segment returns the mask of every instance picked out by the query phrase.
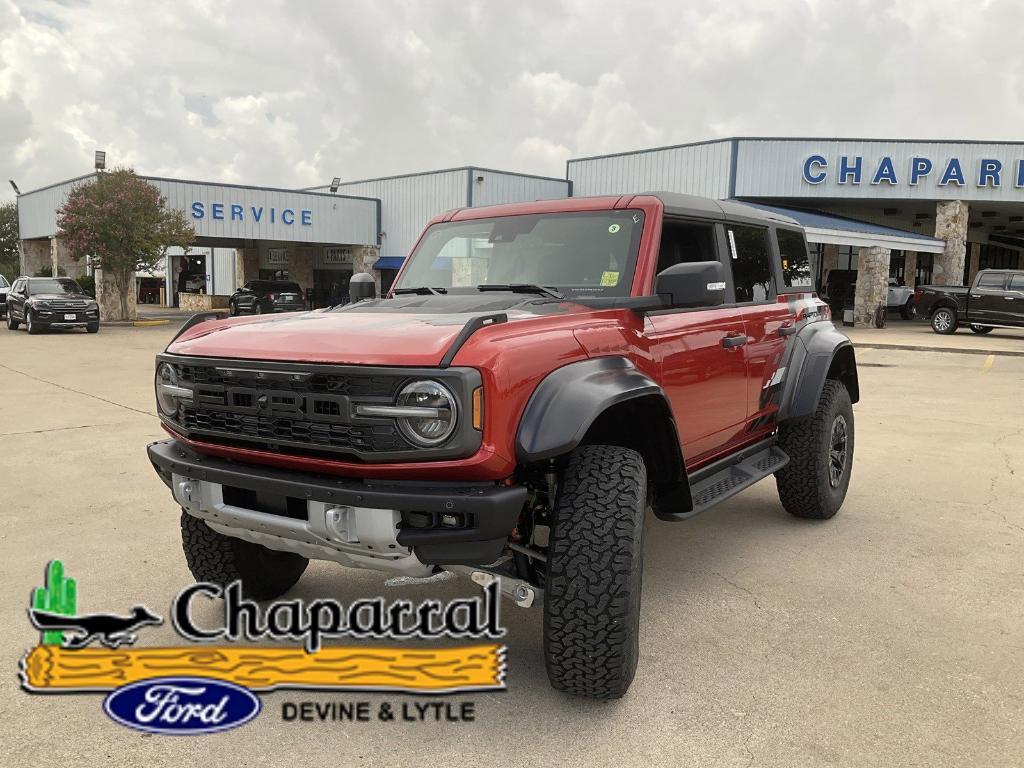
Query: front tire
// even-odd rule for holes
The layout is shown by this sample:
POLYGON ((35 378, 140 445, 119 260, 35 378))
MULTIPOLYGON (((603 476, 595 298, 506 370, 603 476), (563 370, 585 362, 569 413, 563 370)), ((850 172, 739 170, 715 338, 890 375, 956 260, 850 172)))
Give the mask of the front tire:
POLYGON ((984 326, 973 324, 970 325, 970 330, 976 334, 982 335, 990 333, 993 329, 993 326, 984 326))
POLYGON ((8 307, 7 316, 7 328, 12 331, 16 331, 20 325, 18 321, 14 320, 12 311, 8 307))
POLYGON ((950 307, 940 307, 933 312, 931 320, 931 326, 934 332, 944 335, 949 335, 956 332, 958 325, 957 311, 950 307))
POLYGON ((87 325, 86 329, 88 333, 93 334, 98 333, 100 326, 99 322, 87 325))
POLYGON ((283 594, 297 582, 308 565, 308 559, 293 553, 278 551, 216 532, 202 520, 183 511, 181 518, 182 544, 188 566, 195 579, 225 586, 236 580, 241 580, 243 595, 254 600, 271 600, 283 594))
POLYGON ((775 474, 779 496, 784 508, 792 515, 803 518, 828 519, 837 513, 844 502, 850 480, 854 451, 854 415, 849 394, 845 386, 837 380, 826 380, 815 413, 811 416, 784 423, 779 428, 779 445, 790 458, 789 463, 775 474))
POLYGON ((908 299, 906 303, 900 307, 900 315, 903 320, 913 320, 916 315, 916 308, 912 299, 908 299))
POLYGON ((614 699, 626 693, 634 676, 638 662, 642 564, 643 523, 647 492, 646 470, 642 457, 635 451, 621 447, 596 445, 580 447, 570 455, 562 480, 550 536, 544 595, 544 650, 549 681, 556 690, 591 698, 614 699))
POLYGON ((228 311, 229 316, 234 317, 238 316, 239 313, 238 308, 236 303, 232 301, 233 302, 229 302, 229 313, 228 311))
POLYGON ((26 329, 29 335, 36 335, 41 332, 37 322, 33 319, 33 315, 31 311, 26 310, 25 315, 25 321, 26 329))

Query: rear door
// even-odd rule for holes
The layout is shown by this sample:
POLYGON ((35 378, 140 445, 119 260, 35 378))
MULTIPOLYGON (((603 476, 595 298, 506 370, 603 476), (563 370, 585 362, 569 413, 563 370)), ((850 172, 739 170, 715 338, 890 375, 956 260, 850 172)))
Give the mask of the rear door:
POLYGON ((990 272, 986 271, 980 274, 975 286, 969 291, 968 314, 969 323, 983 324, 987 322, 994 323, 1001 323, 1005 310, 1004 288, 1006 280, 1006 272, 990 272))
MULTIPOLYGON (((737 343, 744 335, 744 321, 729 307, 716 307, 708 309, 669 309, 649 313, 645 319, 644 334, 650 346, 650 353, 662 371, 662 385, 673 412, 688 469, 705 462, 742 436, 746 404, 746 363, 741 345, 737 343)), ((718 223, 665 218, 656 273, 677 263, 722 260, 724 232, 718 223)))
MULTIPOLYGON (((733 285, 740 316, 743 320, 746 343, 743 348, 747 367, 747 385, 744 421, 746 438, 751 439, 773 428, 773 413, 779 406, 771 396, 781 383, 781 369, 788 335, 795 326, 795 311, 788 302, 779 300, 775 248, 769 227, 726 223, 726 230, 733 285)), ((794 254, 793 259, 806 266, 807 258, 806 246, 800 237, 803 253, 794 254)), ((787 240, 787 247, 792 249, 792 243, 787 240)))
POLYGON ((1004 296, 1004 322, 1009 325, 1024 326, 1024 274, 1011 274, 1004 296))

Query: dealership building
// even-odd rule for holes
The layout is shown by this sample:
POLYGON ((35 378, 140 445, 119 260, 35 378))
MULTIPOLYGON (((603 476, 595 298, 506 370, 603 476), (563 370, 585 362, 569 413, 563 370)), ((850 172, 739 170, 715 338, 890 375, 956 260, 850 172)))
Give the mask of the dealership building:
MULTIPOLYGON (((615 195, 655 190, 743 200, 797 218, 806 229, 817 286, 835 269, 856 273, 856 296, 851 305, 857 325, 870 325, 891 278, 907 285, 966 283, 982 268, 1020 268, 1024 246, 1024 143, 808 138, 732 138, 568 160, 564 179, 469 166, 292 190, 148 177, 170 206, 183 211, 196 228, 196 244, 188 253, 169 254, 162 275, 161 300, 188 310, 223 307, 233 289, 253 279, 288 279, 300 284, 311 308, 343 301, 351 274, 365 270, 373 274, 379 289, 387 290, 428 219, 453 208, 576 196, 615 195)), ((56 212, 74 185, 93 182, 93 174, 21 194, 18 201, 24 275, 52 267, 74 276, 86 268, 69 260, 56 227, 56 212)))

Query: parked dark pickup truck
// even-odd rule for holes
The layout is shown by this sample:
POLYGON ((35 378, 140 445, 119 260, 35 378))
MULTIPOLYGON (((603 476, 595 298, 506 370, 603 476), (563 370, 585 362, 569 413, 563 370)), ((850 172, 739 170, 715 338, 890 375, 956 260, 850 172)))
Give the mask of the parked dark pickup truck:
POLYGON ((934 331, 941 334, 953 334, 962 323, 968 324, 972 331, 979 334, 989 333, 994 327, 1024 327, 1024 270, 983 270, 978 273, 972 287, 928 285, 919 287, 915 294, 915 300, 918 316, 929 320, 934 331))

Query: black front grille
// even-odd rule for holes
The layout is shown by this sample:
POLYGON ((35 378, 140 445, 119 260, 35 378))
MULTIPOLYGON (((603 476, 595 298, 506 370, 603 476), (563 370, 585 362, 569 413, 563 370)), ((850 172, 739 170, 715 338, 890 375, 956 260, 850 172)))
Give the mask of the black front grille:
POLYGON ((218 443, 265 450, 299 453, 324 452, 357 455, 410 451, 415 449, 401 435, 394 422, 388 419, 352 419, 353 401, 390 404, 407 377, 327 371, 310 367, 256 369, 248 366, 175 364, 179 384, 193 390, 193 402, 181 402, 175 422, 187 433, 200 439, 211 438, 218 443))
POLYGON ((88 301, 84 300, 50 300, 41 304, 42 308, 60 311, 67 310, 83 311, 88 305, 88 301))

